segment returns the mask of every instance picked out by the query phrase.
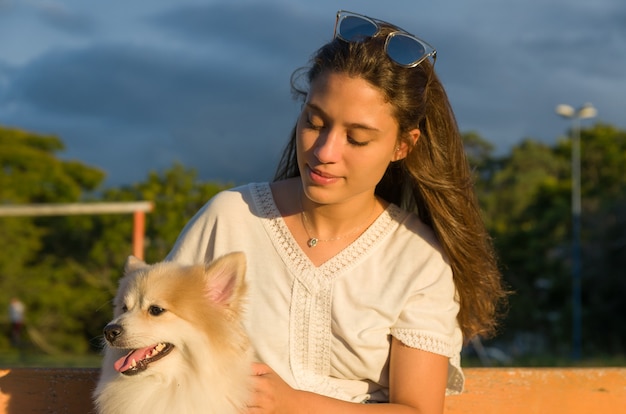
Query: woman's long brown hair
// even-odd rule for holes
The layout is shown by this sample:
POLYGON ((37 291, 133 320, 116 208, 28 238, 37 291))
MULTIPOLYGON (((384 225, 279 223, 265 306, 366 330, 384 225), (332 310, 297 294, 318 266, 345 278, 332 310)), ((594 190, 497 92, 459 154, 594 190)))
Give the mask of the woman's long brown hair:
MULTIPOLYGON (((491 239, 485 228, 474 189, 473 178, 465 154, 462 138, 446 93, 430 61, 424 61, 414 68, 404 68, 391 61, 384 53, 383 45, 390 28, 383 28, 376 36, 363 42, 351 43, 336 39, 320 48, 314 56, 310 67, 294 72, 292 79, 292 89, 297 96, 306 97, 306 87, 297 84, 305 73, 307 85, 326 70, 364 79, 379 89, 394 107, 400 133, 399 138, 413 147, 405 159, 390 164, 376 189, 376 194, 386 200, 418 214, 421 220, 433 228, 445 251, 452 269, 460 307, 458 321, 466 341, 477 335, 488 337, 495 333, 498 317, 508 293, 504 289, 491 239), (415 145, 409 139, 408 131, 419 127, 421 134, 415 145)), ((295 127, 276 171, 275 180, 299 176, 295 147, 295 127)))

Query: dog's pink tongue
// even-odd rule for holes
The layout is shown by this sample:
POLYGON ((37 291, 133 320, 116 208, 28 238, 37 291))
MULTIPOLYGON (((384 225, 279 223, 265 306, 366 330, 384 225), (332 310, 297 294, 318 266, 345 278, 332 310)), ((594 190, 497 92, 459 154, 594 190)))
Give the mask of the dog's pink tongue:
POLYGON ((127 355, 121 358, 114 363, 114 368, 119 372, 123 372, 131 368, 133 360, 138 362, 146 358, 147 355, 153 350, 154 346, 150 346, 145 348, 133 350, 127 355))

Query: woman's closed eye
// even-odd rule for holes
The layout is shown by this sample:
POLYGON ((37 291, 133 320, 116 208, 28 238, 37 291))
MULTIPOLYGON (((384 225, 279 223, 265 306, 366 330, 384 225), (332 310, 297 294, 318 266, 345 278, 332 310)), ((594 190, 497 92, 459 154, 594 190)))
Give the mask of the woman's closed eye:
POLYGON ((318 131, 322 130, 325 126, 324 122, 318 117, 317 117, 310 114, 306 117, 306 124, 308 128, 314 130, 318 131))
POLYGON ((347 141, 350 145, 358 147, 362 147, 368 145, 369 141, 362 141, 355 139, 348 135, 347 137, 347 141))
POLYGON ((323 129, 324 127, 324 125, 320 123, 315 123, 308 120, 307 119, 306 124, 307 128, 317 131, 319 131, 323 129))

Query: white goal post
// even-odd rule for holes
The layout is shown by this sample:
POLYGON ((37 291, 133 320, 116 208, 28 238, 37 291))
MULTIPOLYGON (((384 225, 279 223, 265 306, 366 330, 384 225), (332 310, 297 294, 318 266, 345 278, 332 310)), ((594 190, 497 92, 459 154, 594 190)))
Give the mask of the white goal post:
POLYGON ((134 202, 105 202, 83 203, 68 203, 50 204, 46 203, 38 204, 24 204, 0 205, 0 217, 14 216, 47 216, 70 215, 99 214, 133 214, 133 255, 143 260, 145 229, 145 213, 152 211, 154 206, 152 202, 148 201, 136 201, 134 202))

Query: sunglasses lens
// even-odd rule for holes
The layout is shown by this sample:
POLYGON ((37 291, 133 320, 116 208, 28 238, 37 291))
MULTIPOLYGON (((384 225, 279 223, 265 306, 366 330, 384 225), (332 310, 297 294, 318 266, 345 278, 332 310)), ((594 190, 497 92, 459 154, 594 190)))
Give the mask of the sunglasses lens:
POLYGON ((387 53, 389 57, 397 63, 404 66, 409 66, 422 59, 425 55, 426 51, 423 45, 415 39, 407 35, 401 33, 397 33, 388 39, 387 48, 387 53))
POLYGON ((356 42, 361 41, 365 38, 373 36, 378 31, 377 27, 374 23, 356 16, 345 16, 340 22, 338 30, 339 35, 345 40, 349 42, 356 42))

